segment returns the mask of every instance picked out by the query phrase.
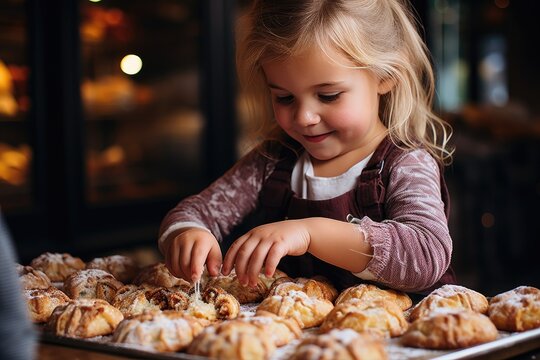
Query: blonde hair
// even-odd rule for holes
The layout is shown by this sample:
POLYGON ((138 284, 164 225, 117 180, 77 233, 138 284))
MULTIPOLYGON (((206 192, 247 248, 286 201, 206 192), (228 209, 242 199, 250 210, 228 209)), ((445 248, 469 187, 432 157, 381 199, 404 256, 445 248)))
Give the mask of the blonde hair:
POLYGON ((435 86, 434 75, 427 47, 417 31, 416 22, 409 5, 405 0, 255 0, 249 12, 239 21, 237 49, 237 67, 240 83, 247 97, 248 110, 252 117, 261 121, 260 130, 264 139, 283 139, 284 135, 274 120, 270 96, 261 65, 265 61, 274 60, 297 54, 312 46, 317 46, 323 51, 331 46, 342 53, 360 68, 368 68, 382 81, 390 81, 394 85, 389 92, 381 96, 379 114, 389 133, 390 139, 400 146, 411 149, 423 147, 442 163, 450 163, 452 152, 448 147, 451 130, 450 126, 433 112, 432 107, 435 86))

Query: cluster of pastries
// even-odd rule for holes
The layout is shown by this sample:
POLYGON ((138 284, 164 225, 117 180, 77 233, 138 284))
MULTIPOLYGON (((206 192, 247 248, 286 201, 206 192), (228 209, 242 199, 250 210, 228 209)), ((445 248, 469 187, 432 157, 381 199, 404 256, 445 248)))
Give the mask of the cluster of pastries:
POLYGON ((457 285, 445 285, 430 293, 415 306, 410 313, 409 319, 412 323, 401 339, 402 344, 406 346, 435 349, 454 349, 467 347, 495 340, 499 337, 499 331, 524 331, 540 327, 540 289, 528 286, 521 286, 497 295, 488 300, 485 296, 473 290, 457 285))
POLYGON ((29 266, 17 265, 22 290, 26 300, 29 316, 36 323, 42 323, 44 330, 62 336, 81 338, 109 336, 112 343, 141 347, 160 352, 182 351, 189 354, 221 359, 270 359, 277 348, 291 344, 292 359, 388 359, 384 344, 388 338, 398 338, 402 346, 431 349, 457 349, 492 341, 499 337, 499 331, 524 331, 540 327, 540 289, 523 285, 488 299, 480 293, 462 286, 446 285, 434 290, 415 305, 406 293, 369 284, 358 284, 340 292, 324 278, 291 278, 279 270, 272 276, 260 274, 257 286, 250 288, 241 285, 234 272, 226 276, 210 277, 204 272, 200 287, 172 275, 163 262, 141 268, 129 257, 117 255, 93 259, 87 263, 67 253, 44 253, 30 262, 29 266), (242 311, 241 304, 254 305, 248 310, 242 311))

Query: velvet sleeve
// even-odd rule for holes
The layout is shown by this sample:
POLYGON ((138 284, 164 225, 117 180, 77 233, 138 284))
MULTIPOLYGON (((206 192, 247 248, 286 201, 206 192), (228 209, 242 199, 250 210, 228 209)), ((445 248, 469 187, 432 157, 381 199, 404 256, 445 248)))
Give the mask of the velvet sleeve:
POLYGON ((440 174, 436 161, 425 150, 414 150, 401 156, 390 171, 390 176, 386 196, 386 211, 388 219, 378 223, 365 216, 357 222, 375 251, 374 255, 365 272, 374 280, 396 289, 414 292, 428 288, 439 280, 450 265, 452 250, 452 242, 441 196, 440 174))
POLYGON ((256 150, 252 150, 235 164, 232 168, 200 193, 186 198, 170 211, 166 215, 161 224, 159 241, 160 243, 173 231, 189 226, 199 227, 210 231, 220 242, 237 225, 256 208, 260 191, 265 180, 275 165, 275 161, 271 160, 256 150))

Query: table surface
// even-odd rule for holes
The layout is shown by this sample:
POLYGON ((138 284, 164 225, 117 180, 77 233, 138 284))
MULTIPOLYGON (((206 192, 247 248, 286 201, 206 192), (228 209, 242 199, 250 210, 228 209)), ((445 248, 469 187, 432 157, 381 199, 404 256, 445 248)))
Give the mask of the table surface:
MULTIPOLYGON (((64 359, 91 360, 125 360, 133 357, 128 357, 109 354, 102 352, 92 351, 90 350, 73 348, 59 345, 40 343, 38 349, 38 360, 60 360, 64 359)), ((540 360, 540 349, 537 349, 530 352, 513 357, 514 360, 540 360)))
POLYGON ((125 360, 130 358, 128 357, 120 356, 83 349, 79 349, 58 345, 39 343, 37 360, 60 360, 64 359, 89 360, 125 360))

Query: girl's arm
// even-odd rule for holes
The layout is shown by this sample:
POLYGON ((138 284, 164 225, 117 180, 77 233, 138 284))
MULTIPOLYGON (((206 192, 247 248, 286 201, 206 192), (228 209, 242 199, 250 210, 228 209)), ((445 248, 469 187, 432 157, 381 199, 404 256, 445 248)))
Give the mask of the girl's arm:
MULTIPOLYGON (((397 289, 414 292, 426 289, 438 281, 450 265, 452 250, 452 243, 441 197, 440 177, 437 163, 426 151, 416 150, 404 154, 390 171, 390 176, 386 198, 386 211, 389 219, 378 223, 366 217, 356 221, 365 233, 373 249, 373 257, 366 269, 369 274, 369 280, 380 282, 397 289)), ((356 275, 365 278, 366 272, 356 275)))
POLYGON ((265 179, 275 164, 255 150, 253 150, 236 163, 230 170, 200 193, 189 197, 183 200, 174 208, 168 212, 161 223, 158 242, 160 250, 164 251, 163 244, 166 240, 178 236, 185 228, 197 228, 205 229, 215 236, 219 242, 256 207, 258 195, 265 179))
POLYGON ((288 255, 297 256, 309 252, 322 260, 352 272, 363 278, 369 275, 369 280, 374 280, 394 288, 407 291, 419 291, 429 287, 439 280, 450 264, 452 245, 440 193, 439 171, 435 161, 426 151, 414 151, 404 155, 391 170, 390 181, 387 191, 386 210, 390 220, 375 222, 365 216, 355 224, 320 217, 282 221, 258 226, 236 240, 225 255, 222 271, 226 276, 234 267, 241 283, 252 285, 256 283, 259 272, 263 267, 267 275, 272 275, 282 257, 288 255))

